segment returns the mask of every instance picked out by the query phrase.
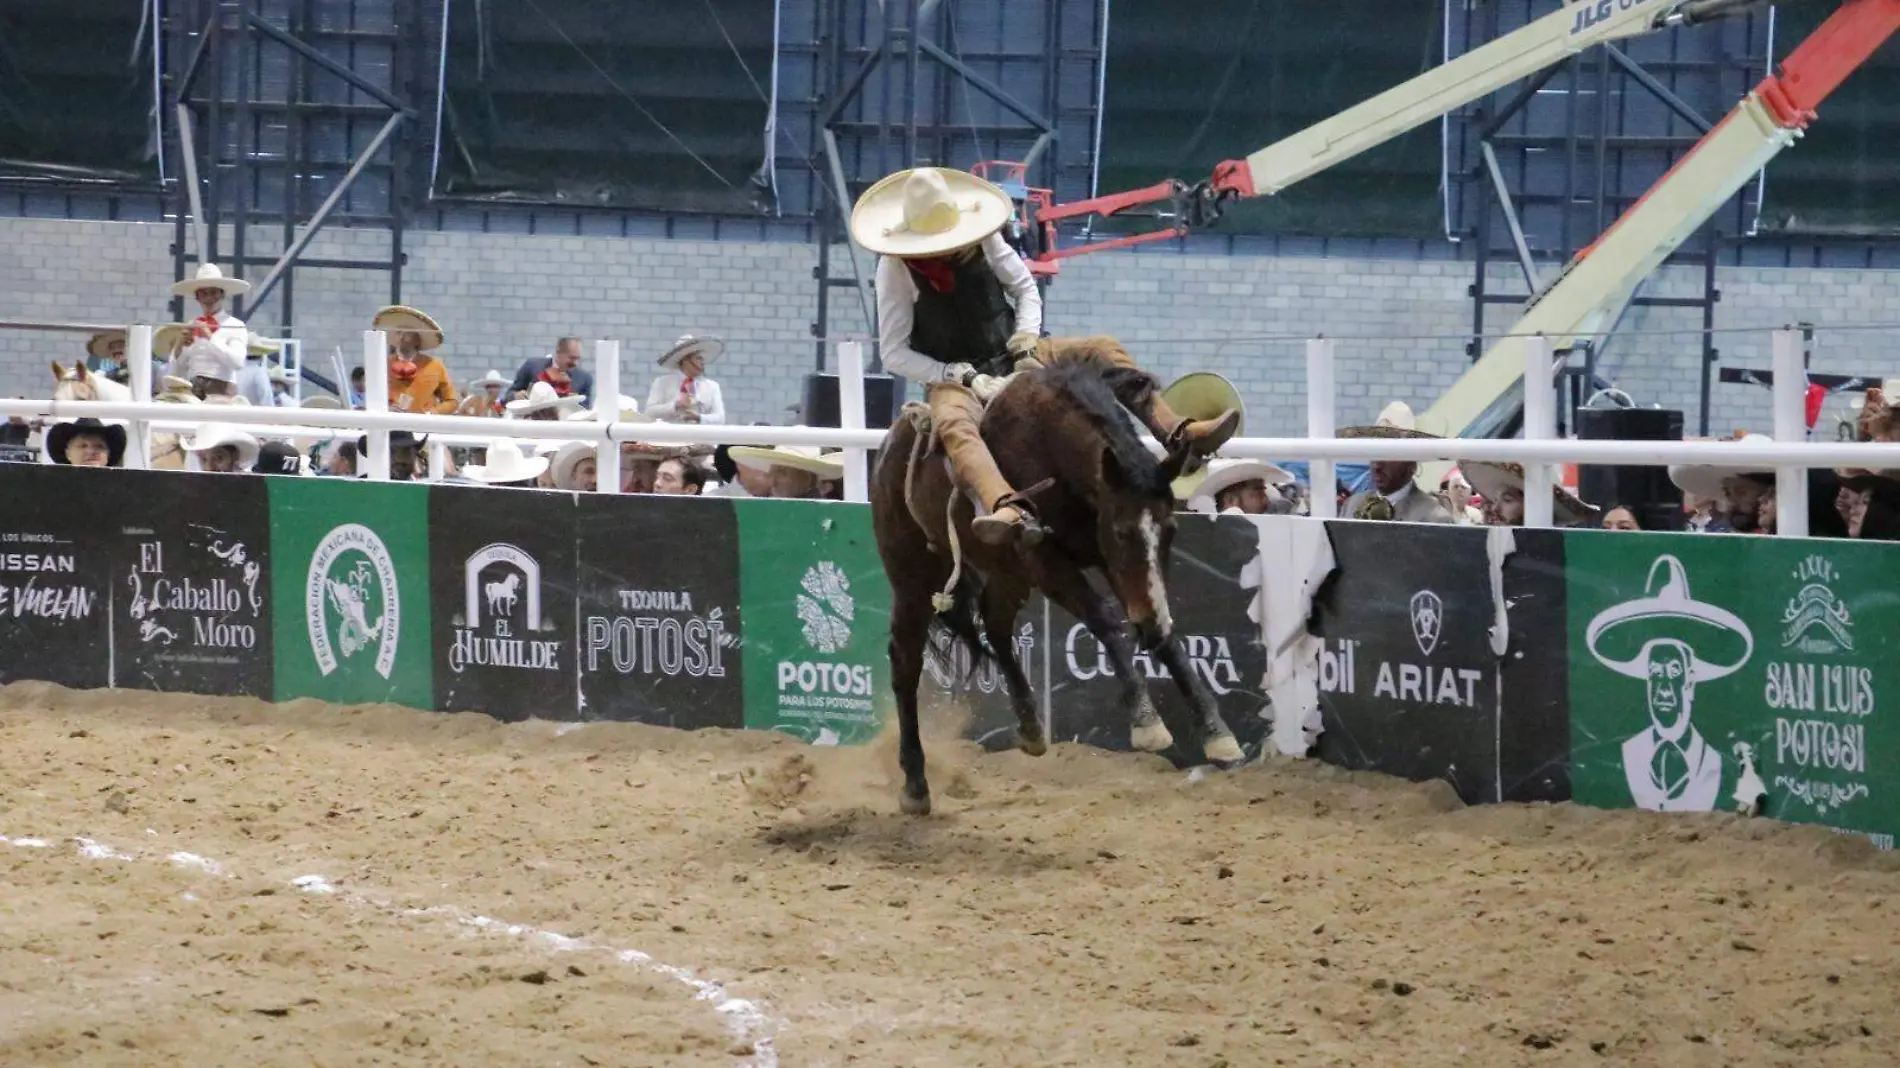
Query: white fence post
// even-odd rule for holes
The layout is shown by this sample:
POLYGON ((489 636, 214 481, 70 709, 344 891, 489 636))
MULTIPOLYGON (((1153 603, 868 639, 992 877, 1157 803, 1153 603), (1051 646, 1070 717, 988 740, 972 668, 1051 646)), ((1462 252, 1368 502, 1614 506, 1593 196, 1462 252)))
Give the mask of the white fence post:
MULTIPOLYGON (((1524 439, 1528 441, 1550 440, 1556 438, 1555 395, 1552 379, 1553 363, 1550 339, 1542 334, 1524 339, 1524 400, 1523 409, 1524 439)), ((1524 466, 1524 527, 1548 528, 1554 525, 1554 495, 1550 466, 1542 462, 1526 462, 1524 466)))
MULTIPOLYGON (((1336 435, 1335 418, 1334 341, 1321 337, 1306 341, 1306 365, 1308 381, 1307 408, 1308 436, 1315 439, 1331 439, 1336 435)), ((1333 460, 1315 460, 1309 461, 1309 516, 1328 520, 1336 517, 1338 508, 1336 467, 1333 460)))
MULTIPOLYGON (((865 430, 865 418, 862 343, 855 341, 845 341, 838 344, 837 355, 840 413, 840 428, 847 430, 865 430)), ((868 502, 868 478, 866 468, 867 451, 856 447, 843 449, 845 500, 860 503, 868 502)))
MULTIPOLYGON (((1795 329, 1783 328, 1773 334, 1773 395, 1774 437, 1779 442, 1807 444, 1805 398, 1807 375, 1803 360, 1801 333, 1795 329)), ((1776 468, 1776 534, 1785 537, 1807 537, 1809 532, 1807 472, 1804 466, 1784 465, 1776 468)))
MULTIPOLYGON (((150 403, 152 399, 153 361, 153 328, 148 325, 132 325, 128 332, 126 355, 133 401, 141 404, 150 403)), ((135 456, 138 467, 150 469, 151 423, 143 418, 130 421, 129 436, 136 446, 129 451, 135 456)))
MULTIPOLYGON (((365 380, 364 410, 368 412, 387 412, 389 408, 387 337, 384 331, 368 330, 363 333, 363 364, 365 380)), ((367 431, 366 454, 358 458, 369 481, 390 481, 390 430, 380 428, 367 431)))
MULTIPOLYGON (((620 342, 612 339, 598 339, 595 346, 594 416, 596 421, 610 425, 619 421, 620 371, 620 342)), ((596 468, 597 492, 616 494, 621 493, 622 483, 620 444, 609 435, 597 451, 596 468)))

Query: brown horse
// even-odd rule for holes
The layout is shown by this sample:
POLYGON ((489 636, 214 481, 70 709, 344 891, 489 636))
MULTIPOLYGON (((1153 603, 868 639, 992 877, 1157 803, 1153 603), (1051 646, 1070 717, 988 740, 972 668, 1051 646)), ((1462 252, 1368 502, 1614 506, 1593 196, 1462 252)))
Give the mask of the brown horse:
POLYGON ((973 503, 954 487, 940 450, 918 432, 924 406, 912 405, 886 436, 870 486, 876 540, 893 592, 889 649, 900 724, 900 761, 905 777, 900 805, 910 815, 928 814, 931 804, 918 721, 918 692, 930 622, 938 618, 971 648, 974 663, 990 656, 1001 668, 1018 720, 1017 747, 1034 756, 1048 748, 1035 701, 1011 640, 1015 617, 1036 589, 1084 624, 1108 652, 1120 683, 1134 748, 1155 753, 1174 743, 1134 665, 1130 624, 1141 648, 1156 655, 1200 716, 1203 749, 1210 761, 1225 765, 1242 760, 1242 751, 1173 635, 1166 585, 1174 526, 1172 482, 1189 462, 1184 448, 1159 461, 1145 448, 1126 409, 1141 410, 1157 382, 1144 372, 1074 361, 1019 374, 987 407, 982 433, 1010 484, 1026 489, 1046 534, 1032 547, 990 547, 972 537, 973 503))

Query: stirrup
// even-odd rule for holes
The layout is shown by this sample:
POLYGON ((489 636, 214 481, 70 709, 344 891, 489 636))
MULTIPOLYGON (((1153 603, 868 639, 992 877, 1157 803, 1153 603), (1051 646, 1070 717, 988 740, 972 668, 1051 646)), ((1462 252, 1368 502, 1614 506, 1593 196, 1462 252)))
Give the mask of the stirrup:
MULTIPOLYGON (((977 518, 992 518, 995 512, 1006 507, 1014 509, 1020 517, 1017 523, 1011 524, 1019 531, 1015 540, 1027 547, 1032 547, 1042 542, 1047 530, 1041 523, 1029 499, 1032 490, 1027 492, 1013 492, 998 500, 991 508, 991 516, 977 518)), ((1043 487, 1040 483, 1037 490, 1043 487)))

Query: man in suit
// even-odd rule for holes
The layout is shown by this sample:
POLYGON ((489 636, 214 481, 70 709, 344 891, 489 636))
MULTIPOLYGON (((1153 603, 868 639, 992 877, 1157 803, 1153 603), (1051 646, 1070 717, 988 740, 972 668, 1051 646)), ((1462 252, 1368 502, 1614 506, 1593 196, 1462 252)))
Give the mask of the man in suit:
MULTIPOLYGON (((1372 489, 1355 494, 1346 501, 1341 513, 1345 518, 1447 524, 1455 521, 1436 496, 1415 483, 1418 464, 1407 461, 1374 461, 1369 465, 1373 485, 1372 489)), ((1405 403, 1396 401, 1387 406, 1372 426, 1341 428, 1340 438, 1430 438, 1438 436, 1418 430, 1413 412, 1405 403)))
POLYGON ((591 407, 595 381, 591 373, 581 368, 581 339, 570 336, 559 339, 554 354, 529 359, 521 365, 509 389, 509 397, 514 398, 526 394, 536 381, 548 381, 562 396, 580 396, 591 407))

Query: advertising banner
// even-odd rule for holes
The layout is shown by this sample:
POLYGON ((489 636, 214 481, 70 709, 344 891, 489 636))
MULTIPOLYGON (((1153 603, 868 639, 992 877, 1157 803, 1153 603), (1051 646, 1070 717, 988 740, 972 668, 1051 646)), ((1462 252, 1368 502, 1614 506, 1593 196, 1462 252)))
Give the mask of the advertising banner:
POLYGON ((532 718, 569 720, 577 718, 574 494, 545 491, 516 491, 477 486, 438 485, 428 489, 429 554, 433 613, 434 708, 441 711, 482 711, 506 722, 532 718))
POLYGON ((579 648, 583 719, 641 722, 690 729, 713 727, 738 729, 746 725, 745 664, 739 646, 741 633, 739 532, 732 501, 722 498, 643 496, 636 499, 582 494, 578 500, 579 648))
POLYGON ((0 470, 0 598, 0 684, 25 679, 42 680, 80 689, 110 685, 112 658, 109 593, 111 583, 107 533, 113 524, 115 492, 125 485, 117 471, 77 470, 63 466, 6 464, 0 470))
POLYGON ((1569 726, 1570 706, 1564 532, 1552 529, 1495 529, 1487 533, 1493 540, 1493 560, 1502 554, 1501 591, 1507 615, 1508 645, 1500 669, 1499 756, 1499 799, 1506 802, 1569 801, 1569 726))
MULTIPOLYGON (((968 646, 939 621, 933 621, 926 644, 924 670, 920 688, 920 716, 964 717, 964 735, 993 751, 1015 748, 1017 719, 1002 670, 993 658, 985 657, 972 669, 974 657, 968 646)), ((1048 670, 1048 646, 1046 641, 1047 603, 1039 596, 1030 598, 1016 618, 1012 645, 1029 683, 1046 735, 1050 727, 1044 684, 1048 670)))
POLYGON ((276 692, 277 701, 306 696, 339 703, 388 702, 429 709, 434 697, 429 567, 429 486, 318 478, 268 478, 276 692))
MULTIPOLYGON (((1267 657, 1260 636, 1260 529, 1244 518, 1182 514, 1178 518, 1168 588, 1176 636, 1202 683, 1208 687, 1222 716, 1250 758, 1256 754, 1269 728, 1264 682, 1267 657)), ((1049 614, 1050 707, 1054 738, 1123 751, 1130 749, 1130 721, 1119 697, 1119 684, 1107 652, 1082 623, 1053 607, 1049 614)), ((1138 652, 1134 664, 1177 743, 1166 755, 1183 766, 1203 763, 1198 719, 1161 662, 1155 656, 1138 652)))
POLYGON ((1493 801, 1499 797, 1498 660, 1490 645, 1499 601, 1492 592, 1486 530, 1467 527, 1340 520, 1327 522, 1337 568, 1316 600, 1317 632, 1323 640, 1318 673, 1322 728, 1316 754, 1328 762, 1352 769, 1381 771, 1417 781, 1445 778, 1468 804, 1493 801))
POLYGON ((255 476, 159 471, 124 471, 113 474, 118 486, 109 511, 114 588, 112 602, 114 685, 129 688, 271 699, 274 692, 270 558, 270 505, 266 480, 255 476))
POLYGON ((739 526, 746 727, 779 730, 818 744, 851 744, 870 740, 878 733, 892 704, 888 652, 890 589, 874 542, 869 508, 833 502, 733 501, 739 526))
POLYGON ((1565 534, 1570 660, 1572 783, 1576 801, 1596 806, 1673 811, 1734 810, 1761 799, 1764 816, 1867 833, 1881 848, 1891 848, 1900 815, 1900 720, 1879 706, 1880 695, 1900 691, 1900 564, 1889 545, 1845 541, 1718 536, 1578 532, 1565 534))

